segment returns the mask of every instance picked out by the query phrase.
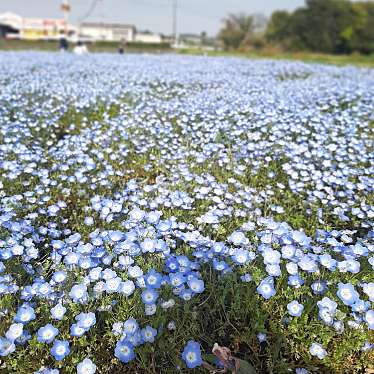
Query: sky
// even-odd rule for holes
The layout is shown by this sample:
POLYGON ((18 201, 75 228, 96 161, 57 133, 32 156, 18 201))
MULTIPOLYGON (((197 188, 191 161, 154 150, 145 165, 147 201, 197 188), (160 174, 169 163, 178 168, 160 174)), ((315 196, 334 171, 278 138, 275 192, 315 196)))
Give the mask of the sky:
MULTIPOLYGON (((77 24, 88 11, 93 3, 97 4, 93 12, 85 21, 117 22, 135 25, 138 30, 148 30, 168 34, 172 34, 172 5, 174 0, 70 0, 71 10, 70 19, 73 24, 77 24)), ((305 0, 176 0, 178 5, 177 20, 177 28, 179 33, 198 33, 205 31, 211 36, 216 35, 222 24, 222 19, 229 13, 243 12, 248 13, 262 13, 269 16, 273 10, 292 10, 303 5, 305 0)), ((0 13, 10 11, 25 17, 56 18, 62 17, 60 10, 61 0, 0 0, 0 13)))

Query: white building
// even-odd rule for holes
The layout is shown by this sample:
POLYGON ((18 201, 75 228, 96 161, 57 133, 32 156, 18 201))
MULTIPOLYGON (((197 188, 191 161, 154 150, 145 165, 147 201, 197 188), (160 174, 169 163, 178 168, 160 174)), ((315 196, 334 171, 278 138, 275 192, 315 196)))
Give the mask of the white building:
POLYGON ((146 32, 143 33, 139 32, 140 33, 136 33, 135 40, 136 42, 154 44, 160 44, 163 42, 163 38, 161 34, 150 33, 146 32))
POLYGON ((124 41, 131 42, 135 40, 136 28, 132 25, 120 24, 98 23, 90 22, 86 22, 81 24, 80 29, 80 37, 94 41, 124 41))
POLYGON ((71 25, 67 25, 64 19, 50 19, 28 18, 24 18, 16 14, 9 12, 0 14, 0 36, 28 40, 50 40, 59 39, 62 33, 66 31, 70 34, 74 33, 77 30, 71 25))
POLYGON ((113 42, 122 42, 120 41, 154 44, 160 44, 164 41, 162 35, 149 32, 137 32, 136 27, 133 25, 114 23, 90 22, 84 22, 78 27, 65 23, 67 22, 63 19, 24 18, 16 14, 9 12, 0 14, 0 37, 27 40, 56 40, 60 38, 62 34, 68 33, 70 41, 76 41, 78 40, 90 42, 104 41, 113 42))

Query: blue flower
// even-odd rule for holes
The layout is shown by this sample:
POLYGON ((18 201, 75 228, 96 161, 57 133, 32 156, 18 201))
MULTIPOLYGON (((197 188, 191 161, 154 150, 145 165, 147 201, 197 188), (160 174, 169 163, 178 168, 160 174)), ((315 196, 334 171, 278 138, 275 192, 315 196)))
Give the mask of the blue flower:
POLYGON ((77 374, 94 374, 96 371, 96 366, 90 359, 86 358, 84 360, 77 365, 77 374))
POLYGON ((369 329, 372 330, 374 330, 374 310, 370 309, 372 310, 369 310, 365 313, 364 320, 367 324, 369 329))
POLYGON ((127 336, 126 339, 135 347, 140 345, 144 343, 144 341, 140 330, 137 330, 134 334, 127 336))
POLYGON ((125 339, 118 341, 116 345, 114 354, 120 361, 124 363, 128 363, 129 362, 135 358, 134 348, 132 343, 125 339))
POLYGON ((34 374, 58 374, 60 373, 58 369, 53 369, 47 368, 43 366, 43 367, 38 370, 39 371, 34 372, 34 374))
POLYGON ((67 276, 66 272, 64 271, 57 271, 53 274, 52 279, 55 283, 62 283, 66 280, 67 276))
POLYGON ((120 289, 122 281, 121 278, 116 276, 116 277, 111 278, 106 280, 105 287, 106 292, 111 293, 118 292, 120 289))
POLYGON ((318 295, 318 294, 322 295, 326 292, 327 288, 327 285, 325 281, 316 281, 312 283, 311 287, 314 294, 318 295))
POLYGON ((135 318, 130 317, 129 319, 125 321, 123 325, 123 329, 126 334, 131 334, 129 335, 135 334, 135 332, 139 329, 139 325, 135 318))
POLYGON ((290 275, 288 278, 288 283, 289 285, 297 288, 301 287, 304 283, 304 281, 302 277, 298 274, 294 275, 290 275))
POLYGON ((178 296, 182 299, 186 301, 192 300, 191 299, 193 295, 193 292, 189 289, 183 289, 180 291, 178 296))
POLYGON ((349 305, 349 306, 353 304, 359 299, 359 295, 357 291, 356 292, 353 286, 353 285, 349 283, 345 284, 343 283, 339 283, 338 286, 337 296, 342 300, 345 305, 349 305))
POLYGON ((88 297, 87 288, 84 284, 77 284, 79 285, 74 285, 71 289, 69 293, 69 295, 75 303, 76 302, 84 302, 86 301, 88 297))
POLYGON ((282 274, 280 265, 276 264, 272 264, 270 265, 266 265, 266 271, 269 275, 274 277, 278 277, 282 274))
POLYGON ((266 299, 269 299, 276 294, 276 291, 274 287, 274 281, 272 277, 268 277, 261 281, 258 287, 257 288, 257 292, 266 299))
POLYGON ((351 307, 353 312, 363 313, 367 311, 370 307, 371 303, 368 301, 360 300, 359 298, 351 307))
POLYGON ((240 277, 241 281, 248 283, 252 281, 252 276, 248 273, 245 274, 240 277))
POLYGON ((302 304, 298 303, 299 302, 295 300, 291 302, 286 306, 290 315, 296 317, 300 317, 303 311, 304 307, 302 304))
POLYGON ((14 342, 5 338, 1 337, 0 338, 0 356, 4 357, 14 352, 15 350, 15 346, 14 342))
POLYGON ((147 326, 141 330, 141 334, 144 341, 144 342, 148 342, 153 343, 157 334, 157 330, 150 326, 147 326))
POLYGON ((145 282, 147 286, 148 287, 157 289, 160 288, 162 280, 162 275, 154 270, 155 269, 151 269, 146 275, 145 278, 145 282))
POLYGON ((15 323, 11 325, 10 326, 5 334, 6 339, 11 340, 9 341, 14 341, 23 335, 23 326, 25 326, 21 323, 15 323))
POLYGON ((248 240, 243 232, 239 231, 235 231, 228 237, 228 241, 237 246, 239 246, 244 245, 248 243, 248 240))
POLYGON ((148 305, 153 304, 155 303, 158 297, 158 294, 156 290, 149 288, 148 288, 144 290, 141 295, 141 298, 144 304, 148 305))
POLYGON ((153 253, 156 251, 156 247, 157 243, 155 240, 149 238, 145 238, 143 242, 141 243, 140 244, 140 249, 141 247, 143 253, 148 253, 146 252, 153 253))
POLYGON ((369 298, 370 301, 373 302, 374 302, 374 282, 369 282, 371 283, 365 283, 362 285, 363 291, 369 298))
POLYGON ((317 343, 313 343, 310 348, 310 351, 311 355, 316 356, 320 359, 323 359, 327 354, 326 350, 325 350, 321 344, 317 343))
POLYGON ((270 248, 265 248, 263 252, 262 253, 264 259, 264 263, 268 265, 279 264, 281 257, 281 253, 277 251, 270 248))
POLYGON ((366 352, 374 348, 374 344, 372 344, 368 341, 366 341, 363 346, 362 345, 361 351, 366 352))
POLYGON ((77 325, 87 331, 94 325, 95 325, 96 321, 95 313, 91 312, 87 312, 89 313, 81 313, 77 316, 76 317, 77 325))
POLYGON ((93 217, 85 217, 84 221, 85 225, 90 226, 92 226, 94 224, 94 220, 93 217))
POLYGON ((78 325, 79 324, 72 324, 70 330, 71 335, 75 337, 79 337, 83 336, 83 335, 86 331, 83 327, 78 325))
POLYGON ((24 304, 18 309, 16 314, 14 318, 15 323, 16 322, 25 324, 35 319, 35 314, 34 309, 30 306, 26 304, 24 304))
POLYGON ((170 270, 168 271, 174 272, 178 271, 179 267, 180 267, 179 263, 176 258, 172 257, 169 257, 165 262, 166 267, 170 270))
POLYGON ((295 374, 308 374, 310 373, 307 369, 303 368, 296 368, 295 370, 295 374))
POLYGON ((185 347, 182 354, 182 357, 188 368, 192 369, 197 367, 201 365, 202 363, 201 352, 199 343, 192 340, 190 340, 185 347))
POLYGON ((51 349, 51 353, 57 361, 63 360, 70 352, 69 343, 70 342, 58 340, 55 340, 53 345, 51 349))
POLYGON ((66 312, 66 308, 60 303, 55 306, 56 307, 51 308, 50 313, 51 311, 52 318, 58 320, 62 320, 64 315, 66 312))
POLYGON ((128 296, 132 295, 134 292, 136 287, 135 286, 134 282, 130 280, 128 280, 123 282, 122 282, 119 288, 118 292, 122 293, 123 295, 128 296))
POLYGON ((169 274, 170 282, 173 287, 179 287, 186 281, 185 276, 181 273, 177 272, 179 273, 173 273, 169 274))
POLYGON ((307 237, 305 233, 300 231, 295 231, 292 233, 292 237, 294 241, 303 246, 308 246, 310 243, 311 239, 308 237, 307 237))
POLYGON ((187 282, 191 290, 195 293, 201 293, 203 292, 205 288, 204 285, 204 281, 199 279, 195 277, 191 277, 187 282))
POLYGON ((337 309, 337 303, 329 298, 328 297, 324 297, 322 300, 317 302, 319 309, 325 309, 330 313, 334 315, 337 309))
POLYGON ((38 329, 40 330, 37 331, 37 340, 42 343, 46 342, 47 343, 51 343, 58 334, 59 332, 59 330, 52 325, 50 324, 48 324, 38 329))

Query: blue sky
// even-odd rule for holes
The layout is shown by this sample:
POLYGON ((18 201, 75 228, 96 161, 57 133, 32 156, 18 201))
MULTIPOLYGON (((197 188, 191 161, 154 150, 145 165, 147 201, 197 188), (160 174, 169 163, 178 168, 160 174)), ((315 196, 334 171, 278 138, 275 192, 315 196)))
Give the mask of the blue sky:
MULTIPOLYGON (((217 34, 224 16, 230 12, 262 13, 268 16, 274 9, 283 9, 292 10, 304 4, 304 0, 177 0, 179 5, 178 18, 178 31, 199 33, 204 30, 211 35, 217 34)), ((170 34, 172 29, 172 0, 97 0, 97 7, 88 20, 95 21, 132 23, 140 30, 148 30, 170 34)), ((0 0, 0 12, 11 11, 27 17, 60 17, 60 0, 0 0)), ((72 9, 71 16, 72 23, 77 23, 82 16, 87 13, 93 0, 70 0, 72 9)))

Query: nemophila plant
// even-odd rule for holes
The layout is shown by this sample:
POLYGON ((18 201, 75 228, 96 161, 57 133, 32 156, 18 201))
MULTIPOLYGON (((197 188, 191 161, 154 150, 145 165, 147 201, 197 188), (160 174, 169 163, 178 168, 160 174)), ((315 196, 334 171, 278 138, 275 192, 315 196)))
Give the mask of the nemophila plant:
MULTIPOLYGON (((357 373, 373 368, 374 289, 373 122, 374 75, 372 69, 346 68, 290 62, 176 56, 104 55, 77 56, 27 52, 0 54, 0 319, 0 345, 1 369, 8 373, 147 373, 204 372, 213 346, 229 347, 244 369, 262 373, 357 373)), ((208 363, 219 369, 222 361, 208 363)))
POLYGON ((51 353, 56 360, 59 361, 63 360, 70 352, 69 343, 70 342, 58 340, 55 340, 52 348, 51 349, 51 353))
POLYGON ((201 365, 202 364, 201 351, 200 344, 197 342, 190 340, 185 347, 182 353, 182 357, 186 364, 188 368, 192 369, 197 367, 201 365))
POLYGON ((95 373, 97 368, 96 366, 89 358, 85 358, 84 360, 77 365, 77 374, 93 374, 95 373))

